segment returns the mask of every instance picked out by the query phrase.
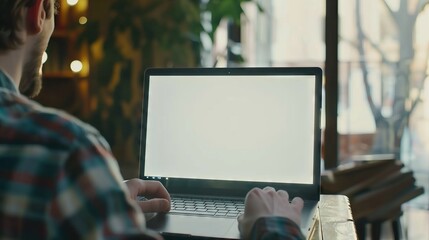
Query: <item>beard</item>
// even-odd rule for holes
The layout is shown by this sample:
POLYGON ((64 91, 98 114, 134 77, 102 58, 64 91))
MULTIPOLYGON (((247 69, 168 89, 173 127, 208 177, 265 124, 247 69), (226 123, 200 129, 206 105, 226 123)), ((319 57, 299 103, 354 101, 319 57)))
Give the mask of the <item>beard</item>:
POLYGON ((41 72, 42 60, 43 53, 46 48, 42 42, 40 37, 36 42, 33 49, 30 52, 28 60, 24 65, 23 72, 21 80, 21 84, 19 86, 19 91, 24 95, 28 97, 33 98, 37 96, 40 92, 42 88, 42 76, 41 72))

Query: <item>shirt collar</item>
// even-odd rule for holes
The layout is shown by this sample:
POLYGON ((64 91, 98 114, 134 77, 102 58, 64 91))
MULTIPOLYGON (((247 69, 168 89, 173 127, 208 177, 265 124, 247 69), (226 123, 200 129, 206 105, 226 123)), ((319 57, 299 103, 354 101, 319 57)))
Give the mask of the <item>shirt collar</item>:
POLYGON ((14 93, 19 93, 18 89, 17 88, 9 75, 0 69, 0 89, 3 88, 9 91, 16 92, 14 93))

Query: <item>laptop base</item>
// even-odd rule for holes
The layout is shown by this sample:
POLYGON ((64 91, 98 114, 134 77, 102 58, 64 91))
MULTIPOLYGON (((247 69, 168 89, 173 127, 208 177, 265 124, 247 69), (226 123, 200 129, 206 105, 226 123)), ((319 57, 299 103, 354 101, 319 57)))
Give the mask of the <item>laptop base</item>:
MULTIPOLYGON (((148 228, 158 232, 166 239, 240 239, 240 233, 238 229, 238 224, 237 219, 233 218, 211 217, 174 214, 159 214, 147 222, 147 226, 148 228)), ((308 237, 314 228, 317 221, 317 215, 318 202, 314 201, 306 201, 302 214, 301 231, 308 239, 308 237)))

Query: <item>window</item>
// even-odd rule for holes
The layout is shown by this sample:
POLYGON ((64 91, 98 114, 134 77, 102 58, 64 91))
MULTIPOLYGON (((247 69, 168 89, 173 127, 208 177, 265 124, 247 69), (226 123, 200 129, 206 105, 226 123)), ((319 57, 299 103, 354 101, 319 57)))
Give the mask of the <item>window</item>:
MULTIPOLYGON (((245 14, 242 18, 240 36, 240 46, 230 39, 238 37, 231 37, 231 26, 228 27, 228 22, 225 20, 217 30, 213 54, 218 67, 232 66, 228 60, 225 48, 231 48, 234 53, 241 53, 244 62, 237 64, 243 66, 316 66, 323 67, 325 59, 324 26, 325 12, 325 2, 316 0, 302 0, 298 1, 288 0, 259 0, 258 3, 264 11, 259 11, 257 5, 252 2, 242 4, 245 14), (229 41, 226 40, 229 33, 229 41)), ((213 63, 213 61, 204 61, 213 63)))
POLYGON ((378 154, 391 154, 403 160, 412 153, 419 154, 416 148, 411 151, 410 141, 421 144, 420 148, 425 149, 426 159, 429 151, 429 146, 426 140, 429 136, 423 125, 428 123, 427 113, 427 84, 429 45, 429 35, 425 25, 429 19, 429 7, 425 6, 429 1, 397 0, 339 0, 339 26, 340 38, 338 47, 339 51, 339 85, 338 128, 340 146, 339 151, 340 161, 352 159, 355 155, 378 154))

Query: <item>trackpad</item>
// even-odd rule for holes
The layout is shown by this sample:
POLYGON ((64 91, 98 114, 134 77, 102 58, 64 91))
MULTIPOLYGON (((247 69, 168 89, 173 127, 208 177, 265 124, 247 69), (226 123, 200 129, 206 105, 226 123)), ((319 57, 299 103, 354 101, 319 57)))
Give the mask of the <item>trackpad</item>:
POLYGON ((166 215, 159 215, 152 219, 147 223, 147 227, 163 234, 173 235, 176 234, 183 236, 215 237, 220 237, 218 238, 226 237, 227 233, 236 220, 237 219, 225 218, 216 218, 204 217, 181 215, 168 214, 166 215))

